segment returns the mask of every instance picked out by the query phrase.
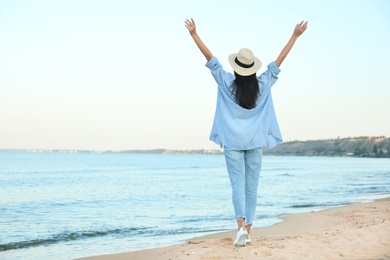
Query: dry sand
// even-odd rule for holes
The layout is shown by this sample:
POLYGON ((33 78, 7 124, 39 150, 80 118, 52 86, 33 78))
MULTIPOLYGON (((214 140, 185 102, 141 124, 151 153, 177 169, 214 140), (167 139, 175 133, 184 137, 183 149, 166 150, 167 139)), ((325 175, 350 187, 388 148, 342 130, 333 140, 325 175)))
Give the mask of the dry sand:
POLYGON ((266 228, 253 229, 251 233, 252 243, 243 248, 232 246, 236 231, 215 234, 194 239, 182 244, 167 247, 117 254, 93 257, 88 259, 102 260, 107 259, 157 260, 196 259, 297 259, 390 259, 390 198, 373 202, 351 205, 317 212, 313 212, 282 217, 285 221, 266 228))

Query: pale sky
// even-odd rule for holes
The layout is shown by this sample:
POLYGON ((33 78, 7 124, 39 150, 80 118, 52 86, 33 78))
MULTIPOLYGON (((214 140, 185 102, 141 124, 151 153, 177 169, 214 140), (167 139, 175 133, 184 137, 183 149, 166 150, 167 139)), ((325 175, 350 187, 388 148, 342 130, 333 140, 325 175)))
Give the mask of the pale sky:
POLYGON ((279 79, 273 88, 273 98, 278 119, 284 141, 323 139, 342 137, 390 135, 390 1, 382 0, 349 1, 331 0, 308 1, 280 0, 271 1, 245 0, 160 1, 156 0, 130 1, 60 0, 0 0, 0 149, 81 149, 114 150, 166 148, 171 149, 219 149, 209 138, 216 102, 217 86, 205 64, 206 60, 197 48, 184 25, 185 19, 192 17, 196 20, 198 34, 227 71, 232 72, 226 57, 244 47, 250 48, 263 63, 260 73, 276 58, 288 40, 296 24, 302 20, 309 20, 308 29, 299 39, 282 65, 279 79))

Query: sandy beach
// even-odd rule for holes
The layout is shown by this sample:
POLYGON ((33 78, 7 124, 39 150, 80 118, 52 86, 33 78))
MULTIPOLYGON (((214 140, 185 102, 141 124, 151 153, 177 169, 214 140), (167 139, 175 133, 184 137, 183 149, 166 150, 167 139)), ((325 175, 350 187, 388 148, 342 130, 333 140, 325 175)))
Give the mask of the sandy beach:
POLYGON ((367 203, 356 204, 320 211, 281 217, 284 221, 269 227, 253 229, 251 233, 252 242, 245 247, 232 246, 236 231, 220 233, 193 239, 182 244, 160 248, 86 258, 98 260, 111 259, 132 259, 137 260, 160 259, 265 259, 390 259, 390 198, 367 203))

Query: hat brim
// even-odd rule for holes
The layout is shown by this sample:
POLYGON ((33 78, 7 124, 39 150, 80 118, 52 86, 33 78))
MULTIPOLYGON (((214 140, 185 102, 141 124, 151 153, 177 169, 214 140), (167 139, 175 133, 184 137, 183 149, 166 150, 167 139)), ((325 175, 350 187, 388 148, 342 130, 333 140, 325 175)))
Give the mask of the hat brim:
POLYGON ((238 53, 234 53, 230 55, 229 54, 228 59, 230 64, 235 72, 240 75, 244 76, 248 76, 254 74, 261 68, 262 64, 260 60, 258 58, 254 57, 254 65, 250 68, 244 68, 238 65, 235 61, 236 57, 237 57, 238 53))

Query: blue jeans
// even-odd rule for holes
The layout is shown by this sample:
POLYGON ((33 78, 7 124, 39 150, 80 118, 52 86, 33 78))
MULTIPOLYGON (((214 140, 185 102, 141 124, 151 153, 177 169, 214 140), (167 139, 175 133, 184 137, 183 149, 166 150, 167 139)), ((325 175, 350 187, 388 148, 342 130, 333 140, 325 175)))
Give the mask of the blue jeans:
POLYGON ((262 155, 263 151, 261 147, 256 149, 248 150, 229 150, 225 149, 224 154, 232 189, 232 200, 236 218, 245 218, 245 225, 252 224, 257 206, 257 192, 260 173, 262 162, 262 155))

